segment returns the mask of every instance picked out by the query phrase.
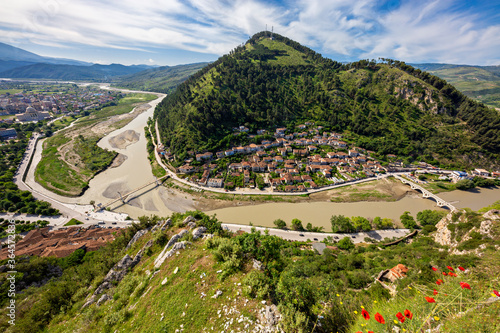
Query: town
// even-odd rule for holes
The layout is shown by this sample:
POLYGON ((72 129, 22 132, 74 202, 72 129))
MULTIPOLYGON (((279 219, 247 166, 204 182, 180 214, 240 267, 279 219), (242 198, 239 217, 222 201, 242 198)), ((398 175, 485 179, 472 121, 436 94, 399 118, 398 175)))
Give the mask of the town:
MULTIPOLYGON (((316 126, 312 121, 296 126, 296 131, 290 131, 285 128, 277 128, 272 134, 273 140, 267 139, 271 136, 263 129, 257 130, 256 135, 249 133, 249 128, 242 126, 233 129, 235 135, 248 135, 248 138, 261 144, 251 143, 244 146, 236 146, 223 151, 198 153, 188 152, 192 157, 187 159, 175 172, 192 183, 200 186, 233 190, 237 188, 257 188, 261 190, 267 187, 274 192, 305 192, 333 185, 347 183, 363 179, 374 178, 378 175, 393 172, 412 172, 423 169, 440 174, 440 169, 424 162, 409 165, 405 165, 396 155, 388 154, 383 162, 374 157, 375 153, 352 145, 343 140, 343 134, 324 131, 323 126, 316 126)), ((500 173, 476 168, 471 174, 462 171, 444 172, 440 179, 455 182, 475 176, 499 178, 500 173)), ((169 162, 175 158, 165 147, 159 146, 157 150, 169 162)))
MULTIPOLYGON (((121 93, 100 89, 95 86, 79 86, 75 84, 65 83, 41 83, 13 81, 0 81, 0 123, 13 124, 17 122, 23 123, 28 122, 35 122, 55 118, 60 116, 87 115, 89 111, 109 105, 121 97, 121 93)), ((0 139, 11 139, 16 137, 16 131, 12 128, 0 130, 0 139)))

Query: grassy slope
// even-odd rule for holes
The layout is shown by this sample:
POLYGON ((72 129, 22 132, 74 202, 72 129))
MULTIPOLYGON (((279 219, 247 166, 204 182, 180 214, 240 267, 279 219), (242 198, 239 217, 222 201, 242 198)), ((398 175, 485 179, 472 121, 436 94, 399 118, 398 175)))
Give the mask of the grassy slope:
POLYGON ((150 69, 133 74, 121 77, 113 86, 129 89, 166 93, 170 93, 178 84, 182 82, 188 77, 208 64, 209 63, 198 63, 194 64, 191 64, 168 67, 163 67, 150 69))
POLYGON ((426 70, 430 73, 446 80, 466 95, 472 98, 480 101, 491 107, 500 108, 500 76, 489 70, 485 67, 467 66, 459 66, 455 67, 438 67, 426 70))
MULTIPOLYGON (((224 307, 234 307, 248 319, 240 323, 236 322, 241 314, 235 313, 226 316, 234 320, 231 329, 243 329, 249 318, 253 319, 257 309, 263 306, 256 300, 250 300, 245 306, 243 300, 241 286, 236 285, 246 273, 242 272, 222 281, 218 277, 217 271, 222 268, 204 248, 202 241, 198 241, 185 250, 180 250, 180 254, 168 259, 153 278, 148 277, 146 271, 154 272, 154 260, 163 248, 158 245, 153 246, 151 255, 144 256, 139 265, 120 282, 112 294, 115 302, 107 302, 101 307, 92 306, 88 309, 80 311, 83 301, 76 303, 68 313, 60 316, 53 321, 48 330, 53 333, 76 332, 83 326, 86 332, 114 332, 116 328, 120 332, 173 332, 183 326, 188 332, 202 332, 204 327, 208 331, 212 326, 217 331, 223 330, 226 315, 218 316, 224 307), (217 299, 211 298, 218 289, 224 294, 217 299), (161 282, 166 278, 168 282, 162 286, 161 282), (179 266, 177 274, 172 273, 179 266), (202 292, 206 297, 200 298, 202 292)), ((132 256, 136 254, 148 240, 153 238, 148 234, 136 243, 127 253, 132 256)), ((169 236, 175 233, 171 230, 169 236)))
MULTIPOLYGON (((44 143, 44 150, 40 161, 35 172, 36 181, 46 188, 60 195, 71 196, 79 195, 85 188, 92 177, 111 163, 116 153, 105 150, 97 146, 97 142, 100 140, 101 136, 96 135, 91 131, 85 131, 82 133, 84 140, 80 140, 74 137, 76 131, 82 131, 92 126, 113 116, 127 113, 131 111, 137 103, 141 103, 148 102, 156 97, 150 94, 131 94, 121 99, 116 106, 110 106, 94 112, 90 116, 80 119, 74 126, 55 135, 47 139, 44 143), (60 154, 58 148, 67 143, 73 144, 75 148, 73 152, 82 159, 84 165, 80 164, 78 170, 71 168, 60 154)), ((120 122, 120 126, 125 126, 127 122, 120 122)))

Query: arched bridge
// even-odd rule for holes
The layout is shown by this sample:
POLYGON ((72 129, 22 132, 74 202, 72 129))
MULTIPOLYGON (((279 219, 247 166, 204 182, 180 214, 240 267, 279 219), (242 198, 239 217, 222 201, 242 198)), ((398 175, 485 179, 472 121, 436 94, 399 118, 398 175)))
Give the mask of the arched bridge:
POLYGON ((398 175, 394 175, 394 177, 402 182, 402 183, 410 185, 413 190, 419 190, 422 194, 424 199, 425 198, 433 198, 436 202, 436 204, 440 207, 446 207, 451 210, 449 211, 454 211, 458 209, 451 204, 440 198, 436 195, 430 192, 424 188, 417 184, 409 180, 398 175))

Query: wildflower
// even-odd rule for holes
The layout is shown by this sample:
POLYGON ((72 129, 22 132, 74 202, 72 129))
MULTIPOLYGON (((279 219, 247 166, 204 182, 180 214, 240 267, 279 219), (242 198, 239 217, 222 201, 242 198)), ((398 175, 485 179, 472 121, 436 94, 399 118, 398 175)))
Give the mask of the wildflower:
POLYGON ((461 267, 463 266, 458 266, 458 269, 462 271, 465 271, 465 268, 461 267))
POLYGON ((375 333, 373 331, 369 331, 366 333, 375 333))
POLYGON ((458 275, 456 273, 450 272, 447 274, 450 276, 456 277, 458 275))
POLYGON ((431 265, 431 269, 434 271, 437 271, 438 269, 432 266, 431 265))
POLYGON ((445 282, 441 279, 438 279, 436 282, 436 284, 440 285, 444 283, 445 282))
POLYGON ((343 305, 343 302, 340 302, 340 305, 343 305))
POLYGON ((425 298, 427 302, 431 303, 435 303, 435 299, 431 297, 427 297, 427 295, 425 298))
POLYGON ((394 319, 394 323, 397 324, 398 324, 398 321, 394 319))
POLYGON ((376 299, 375 301, 374 299, 373 303, 377 303, 376 299))
POLYGON ((447 274, 446 272, 442 272, 442 273, 445 277, 447 274))
POLYGON ((436 289, 433 290, 433 295, 437 295, 438 293, 436 289))
POLYGON ((496 290, 493 290, 493 294, 497 296, 498 297, 500 297, 500 293, 496 290))
POLYGON ((382 315, 377 312, 375 315, 375 320, 380 323, 383 324, 385 324, 385 320, 382 315))
MULTIPOLYGON (((399 320, 401 323, 405 323, 404 322, 406 318, 401 312, 398 312, 396 315, 396 316, 399 320)), ((396 321, 395 321, 396 323, 398 322, 396 321)))
POLYGON ((356 314, 358 314, 358 312, 356 311, 353 312, 356 314))
POLYGON ((434 316, 434 320, 438 321, 441 319, 437 316, 434 316))
POLYGON ((335 295, 338 297, 340 297, 340 295, 338 294, 335 295))
POLYGON ((447 266, 448 269, 452 271, 454 271, 454 270, 451 266, 447 266))
POLYGON ((362 309, 364 309, 364 306, 361 306, 362 309))
POLYGON ((409 318, 407 319, 412 319, 413 315, 413 314, 410 310, 406 309, 404 312, 405 317, 409 318))
POLYGON ((370 319, 370 315, 369 315, 368 311, 367 311, 364 309, 362 309, 362 313, 361 311, 363 317, 364 317, 365 320, 369 320, 370 319))
POLYGON ((465 288, 470 290, 471 288, 469 284, 465 282, 460 282, 460 287, 461 285, 462 289, 466 289, 465 288))

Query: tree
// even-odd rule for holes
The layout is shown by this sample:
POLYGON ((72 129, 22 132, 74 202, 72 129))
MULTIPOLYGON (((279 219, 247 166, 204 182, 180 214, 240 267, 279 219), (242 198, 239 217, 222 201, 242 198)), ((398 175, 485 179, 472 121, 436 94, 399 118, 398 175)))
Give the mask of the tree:
POLYGON ((368 231, 372 229, 370 224, 369 220, 363 217, 359 216, 355 217, 353 217, 351 218, 352 224, 355 230, 358 231, 368 231))
POLYGON ((413 229, 418 228, 418 226, 414 218, 410 214, 410 212, 406 211, 400 216, 401 223, 405 226, 404 227, 408 229, 413 229))
POLYGON ((373 221, 373 223, 375 227, 375 229, 388 229, 393 228, 393 220, 389 218, 385 218, 381 219, 380 217, 375 217, 373 221))
POLYGON ((341 232, 339 233, 353 232, 354 228, 349 218, 342 215, 332 215, 331 220, 332 232, 337 233, 341 232))
POLYGON ((345 237, 339 241, 337 245, 340 249, 347 250, 349 250, 355 248, 355 246, 351 239, 349 237, 345 237))
POLYGON ((447 213, 434 210, 430 210, 428 209, 417 213, 417 220, 418 222, 422 227, 427 225, 431 225, 435 226, 441 219, 441 218, 447 213))
POLYGON ((291 226, 293 230, 298 231, 303 231, 304 229, 301 220, 294 218, 291 222, 291 226))
POLYGON ((280 229, 286 229, 287 226, 285 221, 281 219, 277 219, 273 222, 276 227, 280 229))
POLYGON ((463 180, 459 180, 456 184, 456 188, 460 190, 467 190, 471 189, 475 187, 475 185, 473 181, 469 179, 461 179, 463 180))

